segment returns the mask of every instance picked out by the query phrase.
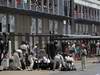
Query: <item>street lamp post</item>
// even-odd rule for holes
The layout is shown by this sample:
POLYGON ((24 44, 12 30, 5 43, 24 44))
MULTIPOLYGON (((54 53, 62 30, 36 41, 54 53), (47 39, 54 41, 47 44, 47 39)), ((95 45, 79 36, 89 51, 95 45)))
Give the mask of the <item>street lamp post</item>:
POLYGON ((11 47, 10 34, 10 24, 9 20, 10 22, 9 14, 7 14, 7 16, 6 20, 8 21, 6 21, 7 23, 6 22, 7 26, 6 39, 6 46, 7 44, 6 49, 8 50, 9 58, 10 59, 12 55, 11 56, 12 50, 11 52, 11 47))

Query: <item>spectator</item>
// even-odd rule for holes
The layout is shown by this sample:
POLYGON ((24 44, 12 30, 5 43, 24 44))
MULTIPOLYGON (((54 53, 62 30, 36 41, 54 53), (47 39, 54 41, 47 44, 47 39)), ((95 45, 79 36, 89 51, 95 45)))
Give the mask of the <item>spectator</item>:
POLYGON ((21 67, 21 60, 20 62, 21 58, 20 56, 22 53, 23 52, 19 49, 17 49, 14 53, 13 58, 15 70, 23 70, 21 69, 22 65, 21 67))
POLYGON ((96 45, 96 55, 100 55, 100 42, 98 41, 96 45))
POLYGON ((1 65, 3 68, 3 70, 7 70, 9 67, 9 60, 8 55, 9 54, 5 53, 3 59, 1 63, 1 65))
POLYGON ((81 59, 81 60, 82 72, 85 68, 86 70, 86 60, 87 52, 84 45, 82 45, 80 53, 81 59))

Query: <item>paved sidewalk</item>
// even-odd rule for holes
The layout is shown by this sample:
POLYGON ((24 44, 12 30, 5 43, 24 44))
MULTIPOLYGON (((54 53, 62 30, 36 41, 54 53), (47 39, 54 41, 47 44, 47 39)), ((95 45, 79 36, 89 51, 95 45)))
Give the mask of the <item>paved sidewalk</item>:
MULTIPOLYGON (((98 60, 98 58, 96 57, 90 57, 92 58, 88 58, 86 59, 87 63, 91 63, 99 61, 98 60)), ((75 61, 75 63, 80 63, 81 60, 77 60, 79 61, 75 61)))

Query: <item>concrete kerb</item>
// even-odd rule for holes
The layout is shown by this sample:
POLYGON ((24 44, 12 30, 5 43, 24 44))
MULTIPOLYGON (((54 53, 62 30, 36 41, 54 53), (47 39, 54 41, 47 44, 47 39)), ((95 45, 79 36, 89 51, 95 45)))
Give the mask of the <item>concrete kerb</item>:
POLYGON ((48 75, 50 73, 46 70, 47 71, 42 70, 38 71, 38 70, 33 71, 35 70, 31 71, 2 71, 1 70, 0 75, 48 75))

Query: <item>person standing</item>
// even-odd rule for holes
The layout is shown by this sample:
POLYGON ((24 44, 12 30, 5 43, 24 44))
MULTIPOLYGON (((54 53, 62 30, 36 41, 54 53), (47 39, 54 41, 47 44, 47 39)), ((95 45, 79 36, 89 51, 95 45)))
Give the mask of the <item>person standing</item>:
POLYGON ((96 55, 99 63, 100 61, 100 43, 99 40, 96 44, 96 55))
POLYGON ((96 44, 96 54, 97 56, 100 55, 100 44, 99 40, 96 44))
POLYGON ((87 51, 85 47, 85 45, 82 45, 80 53, 81 58, 81 62, 82 70, 83 72, 86 68, 86 61, 87 51))
POLYGON ((75 51, 75 60, 80 60, 80 50, 81 50, 79 45, 77 45, 75 51))

